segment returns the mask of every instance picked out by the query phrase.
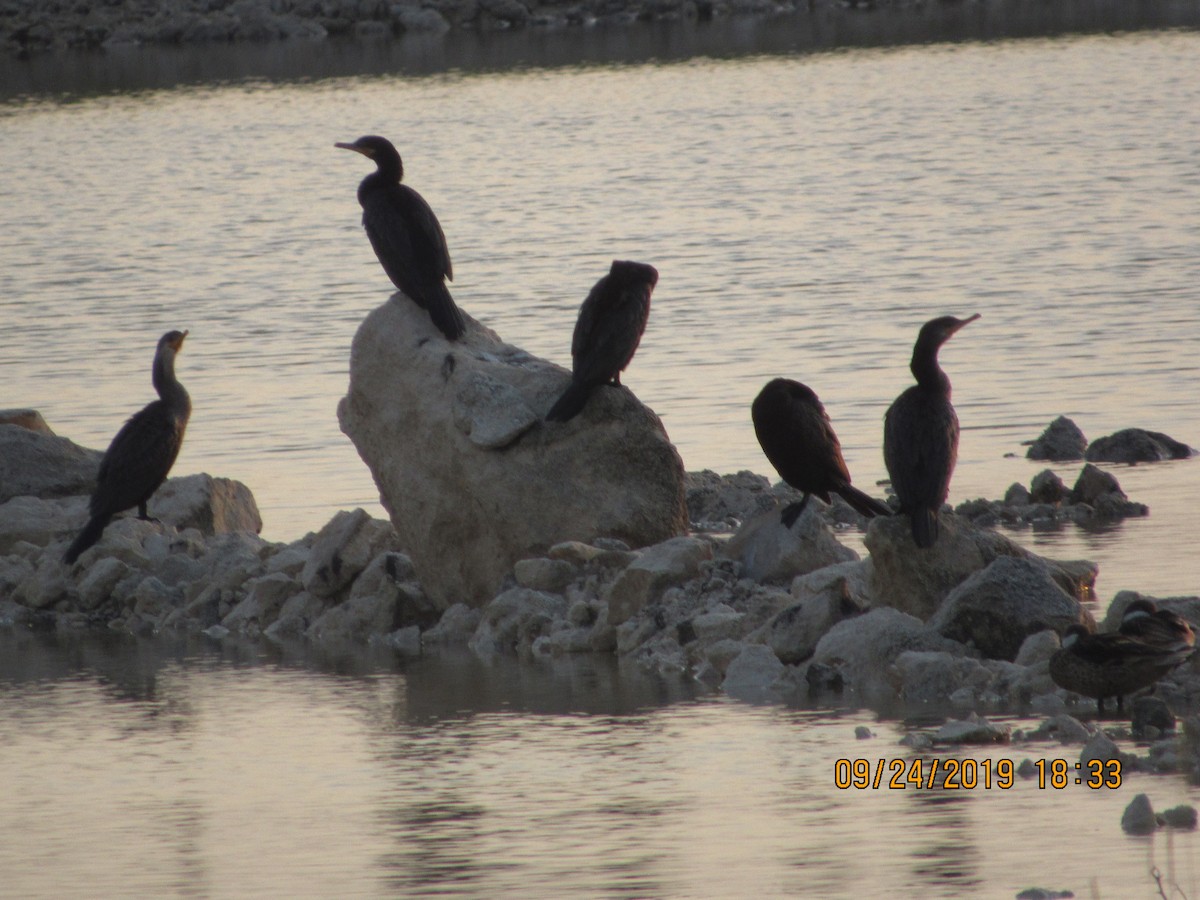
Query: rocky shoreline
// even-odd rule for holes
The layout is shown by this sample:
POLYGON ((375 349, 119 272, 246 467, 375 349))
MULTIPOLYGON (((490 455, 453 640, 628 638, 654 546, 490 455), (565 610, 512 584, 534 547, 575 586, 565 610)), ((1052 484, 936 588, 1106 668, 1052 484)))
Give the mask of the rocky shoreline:
MULTIPOLYGON (((1200 14, 1185 0, 1167 0, 1150 8, 1133 8, 1119 0, 1056 0, 1052 3, 1030 3, 1025 0, 984 0, 976 4, 928 4, 919 0, 644 0, 314 0, 69 0, 3 0, 0 4, 0 48, 17 58, 52 52, 150 46, 322 41, 328 38, 389 40, 409 35, 435 36, 455 31, 485 33, 529 29, 547 32, 660 22, 716 22, 785 16, 818 17, 832 24, 868 16, 880 10, 917 22, 927 17, 936 31, 931 9, 964 5, 963 22, 990 22, 989 28, 1010 19, 1030 33, 1076 28, 1196 27, 1200 14)), ((906 31, 903 40, 923 39, 906 31)))

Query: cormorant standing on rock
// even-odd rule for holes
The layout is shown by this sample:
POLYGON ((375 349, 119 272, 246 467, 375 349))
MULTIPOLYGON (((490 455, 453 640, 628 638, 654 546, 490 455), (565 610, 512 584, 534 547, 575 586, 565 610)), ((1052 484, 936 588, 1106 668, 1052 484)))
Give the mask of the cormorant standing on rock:
POLYGON ((363 213, 362 221, 376 255, 394 285, 426 311, 448 340, 456 340, 465 332, 465 321, 448 290, 444 280, 453 280, 452 266, 444 234, 432 209, 419 193, 402 183, 403 167, 400 155, 387 139, 374 135, 361 137, 352 143, 335 143, 336 147, 355 151, 376 162, 378 169, 360 182, 357 194, 363 213))
POLYGON ((1091 634, 1082 624, 1069 626, 1062 639, 1062 648, 1054 653, 1049 660, 1049 673, 1056 684, 1068 690, 1096 699, 1099 714, 1104 715, 1104 698, 1116 696, 1118 712, 1122 712, 1124 696, 1152 685, 1190 656, 1193 648, 1173 649, 1156 646, 1117 632, 1091 634))
POLYGON ((147 502, 166 478, 180 450, 191 411, 190 396, 174 375, 175 358, 189 332, 171 331, 159 338, 152 368, 152 381, 159 397, 129 419, 116 435, 101 460, 96 487, 90 501, 90 519, 64 555, 64 562, 71 565, 87 549, 97 542, 108 523, 119 512, 137 506, 139 518, 147 519, 147 502))
POLYGON ((756 434, 765 455, 786 483, 805 494, 801 501, 789 505, 782 511, 781 520, 786 528, 792 526, 814 494, 829 504, 831 492, 841 495, 851 507, 866 517, 892 514, 887 506, 854 487, 840 448, 840 443, 825 409, 814 392, 805 385, 790 379, 776 378, 766 385, 753 402, 751 412, 756 434))
POLYGON ((597 282, 582 304, 573 335, 572 346, 573 367, 572 382, 546 415, 546 420, 566 422, 580 412, 594 388, 607 382, 620 387, 619 376, 632 359, 645 329, 650 311, 651 295, 658 279, 658 271, 648 264, 618 260, 612 262, 609 273, 597 282))
POLYGON ((951 382, 938 364, 938 350, 957 330, 981 317, 977 313, 963 320, 948 316, 933 319, 923 326, 914 347, 910 368, 917 382, 897 397, 884 416, 884 459, 902 512, 910 516, 914 541, 920 548, 932 547, 938 536, 938 512, 948 496, 950 481, 955 467, 960 427, 951 399, 951 382))

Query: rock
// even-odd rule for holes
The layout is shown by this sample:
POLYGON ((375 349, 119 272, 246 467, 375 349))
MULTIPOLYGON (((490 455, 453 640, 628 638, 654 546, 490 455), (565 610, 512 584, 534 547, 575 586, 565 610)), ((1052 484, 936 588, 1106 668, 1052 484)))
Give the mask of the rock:
POLYGON ((423 642, 427 644, 467 644, 479 626, 483 615, 480 609, 458 603, 452 605, 443 612, 438 622, 423 634, 423 642))
POLYGON ((616 537, 637 548, 657 543, 687 530, 682 464, 657 417, 625 388, 601 387, 593 393, 582 413, 568 423, 542 424, 540 417, 569 381, 566 371, 504 343, 492 332, 468 319, 468 331, 460 341, 448 345, 419 306, 398 294, 367 316, 353 341, 349 392, 338 406, 339 423, 372 471, 401 543, 414 562, 425 590, 443 607, 460 600, 479 606, 492 598, 518 559, 543 555, 550 546, 567 540, 590 541, 597 535, 616 537))
POLYGON ((304 589, 317 597, 332 597, 352 582, 379 553, 387 549, 396 549, 395 535, 385 522, 372 519, 362 508, 351 511, 339 511, 318 533, 300 579, 304 589))
POLYGON ((577 541, 567 541, 552 546, 547 552, 547 558, 554 560, 560 560, 578 566, 582 566, 610 552, 594 546, 577 541))
POLYGON ((442 34, 450 29, 450 25, 438 10, 398 4, 393 8, 396 22, 404 32, 423 34, 442 34))
POLYGON ((997 726, 975 715, 965 720, 950 720, 944 723, 934 735, 934 743, 939 744, 983 744, 1008 743, 1011 738, 1011 726, 997 726))
POLYGON ((887 704, 897 699, 898 693, 889 669, 898 656, 906 651, 944 651, 953 655, 963 655, 964 647, 937 634, 919 620, 895 609, 884 607, 834 625, 818 642, 812 658, 814 664, 824 668, 825 682, 836 672, 845 687, 858 693, 868 705, 887 704))
POLYGON ((1131 732, 1136 737, 1144 737, 1150 728, 1156 729, 1157 733, 1173 731, 1176 725, 1176 719, 1165 701, 1159 697, 1151 695, 1144 695, 1134 699, 1132 704, 1131 723, 1131 732))
MULTIPOLYGON (((6 555, 17 545, 24 542, 46 547, 60 538, 73 534, 83 527, 88 517, 88 499, 82 496, 62 499, 43 499, 32 496, 17 496, 0 505, 0 555, 6 555)), ((66 548, 64 544, 58 555, 66 548)))
POLYGON ((702 530, 722 530, 735 528, 744 520, 776 505, 770 482, 766 477, 744 470, 732 475, 721 476, 709 470, 686 474, 686 501, 689 521, 702 530))
POLYGON ((108 601, 112 596, 117 584, 131 573, 129 566, 117 559, 105 558, 99 560, 87 570, 78 587, 80 608, 87 610, 95 610, 108 601))
POLYGON ((571 581, 577 572, 576 566, 564 560, 557 560, 546 558, 518 560, 514 567, 514 577, 519 585, 530 589, 555 593, 561 593, 571 581))
POLYGON ((1119 749, 1113 740, 1105 732, 1097 730, 1088 740, 1081 751, 1079 761, 1082 768, 1086 768, 1088 763, 1094 761, 1107 762, 1120 759, 1119 749))
POLYGON ((850 566, 861 567, 860 562, 828 567, 797 579, 793 584, 791 594, 805 597, 778 613, 766 624, 761 635, 768 647, 786 664, 796 664, 810 657, 821 637, 838 622, 862 614, 867 604, 856 598, 845 571, 850 566), (828 572, 823 583, 817 579, 828 572))
POLYGON ((282 573, 274 573, 250 580, 245 584, 246 596, 222 619, 221 624, 233 633, 249 633, 254 636, 274 622, 285 602, 301 590, 300 585, 291 577, 282 573))
POLYGON ((49 431, 32 430, 19 424, 0 424, 0 504, 17 497, 52 498, 91 493, 95 486, 102 452, 82 447, 49 431))
POLYGON ((276 618, 263 631, 264 635, 273 640, 297 639, 303 636, 311 626, 327 609, 326 602, 306 592, 302 591, 289 597, 279 610, 276 618))
POLYGON ((1029 493, 1031 502, 1037 504, 1059 504, 1069 495, 1062 479, 1052 470, 1047 469, 1039 473, 1032 479, 1029 493))
POLYGON ((864 740, 873 738, 875 736, 867 726, 857 726, 855 729, 855 738, 858 740, 864 740))
POLYGON ((168 479, 151 498, 147 510, 149 516, 174 525, 180 530, 194 528, 206 535, 239 531, 261 533, 262 520, 251 490, 243 483, 230 479, 213 477, 204 473, 168 479))
POLYGON ((1162 811, 1161 818, 1166 826, 1184 830, 1196 830, 1198 822, 1197 810, 1193 807, 1188 805, 1182 805, 1162 811))
POLYGON ((1028 667, 1043 663, 1048 663, 1049 658, 1060 648, 1061 642, 1058 633, 1052 629, 1047 629, 1029 634, 1022 643, 1014 660, 1017 665, 1028 667))
POLYGON ((1039 438, 1032 442, 1026 455, 1031 460, 1066 461, 1082 459, 1087 446, 1087 441, 1081 429, 1071 420, 1063 416, 1059 416, 1047 428, 1039 438))
POLYGON ((1041 723, 1037 729, 1029 736, 1033 739, 1055 739, 1061 744, 1084 744, 1091 738, 1092 734, 1083 723, 1069 715, 1059 714, 1050 717, 1041 723))
POLYGON ((46 435, 54 435, 53 431, 45 421, 40 412, 34 409, 24 408, 26 409, 8 409, 0 410, 0 426, 7 425, 13 425, 46 435))
POLYGON ((918 549, 912 539, 908 516, 880 517, 871 520, 864 541, 871 556, 870 583, 871 603, 877 606, 890 606, 922 619, 930 618, 954 587, 1001 556, 1031 556, 1028 552, 997 532, 978 528, 960 517, 942 513, 939 538, 931 549, 918 549))
POLYGON ((1134 600, 1141 599, 1150 600, 1160 609, 1172 612, 1188 620, 1195 628, 1200 629, 1200 598, 1195 596, 1159 598, 1133 591, 1121 590, 1114 596, 1103 620, 1101 627, 1104 631, 1118 631, 1126 609, 1134 600))
POLYGON ((775 507, 762 512, 747 521, 721 549, 721 556, 739 561, 744 576, 763 583, 790 582, 795 576, 808 573, 834 564, 858 559, 857 553, 840 543, 826 526, 817 508, 819 501, 813 500, 790 529, 780 522, 780 513, 775 507))
POLYGON ((1194 449, 1162 433, 1131 428, 1094 440, 1087 448, 1084 457, 1088 462, 1136 463, 1188 458, 1196 453, 1194 449))
POLYGON ((1149 797, 1143 793, 1138 793, 1124 810, 1121 820, 1121 827, 1126 834, 1140 835, 1152 834, 1158 826, 1149 797))
POLYGON ((561 597, 523 588, 514 588, 500 594, 483 608, 480 622, 468 646, 478 654, 486 656, 495 653, 517 652, 528 653, 537 637, 549 634, 553 620, 566 615, 566 601, 561 597))
POLYGON ((953 589, 929 622, 930 627, 946 637, 964 644, 973 644, 988 659, 1014 660, 1026 637, 1047 629, 1061 633, 1072 624, 1086 623, 1080 604, 1060 588, 1051 577, 1048 567, 1038 559, 1007 557, 999 557, 982 570, 973 574, 953 589))
POLYGON ((701 561, 712 558, 712 546, 708 541, 691 537, 677 537, 648 548, 622 572, 608 590, 606 598, 609 610, 608 621, 615 626, 621 624, 658 598, 668 586, 684 582, 698 574, 701 561))
POLYGON ((1032 496, 1029 490, 1019 483, 1013 483, 1007 490, 1003 501, 1005 505, 1020 507, 1027 506, 1032 503, 1032 496))
POLYGON ((374 558, 354 582, 347 601, 325 612, 308 630, 308 636, 316 640, 361 642, 382 638, 398 630, 409 627, 429 628, 439 620, 439 611, 417 583, 410 559, 402 553, 384 552, 374 558))
POLYGON ((751 645, 745 647, 728 665, 722 685, 723 692, 736 699, 751 702, 767 702, 778 699, 778 683, 785 670, 785 666, 770 649, 761 645, 751 645))

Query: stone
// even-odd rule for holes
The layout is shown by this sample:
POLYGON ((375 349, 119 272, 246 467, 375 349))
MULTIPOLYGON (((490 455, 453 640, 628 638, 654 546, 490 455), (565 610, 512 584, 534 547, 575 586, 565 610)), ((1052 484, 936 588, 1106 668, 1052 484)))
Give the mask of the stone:
POLYGON ((407 33, 421 34, 442 34, 450 29, 450 25, 442 15, 437 10, 412 6, 398 5, 393 7, 394 11, 395 22, 407 33))
POLYGON ((180 530, 194 528, 206 535, 239 531, 260 533, 263 523, 252 492, 242 483, 228 478, 216 478, 204 473, 168 479, 155 493, 148 504, 147 512, 152 517, 173 525, 180 530))
POLYGON ((739 561, 744 576, 762 583, 788 583, 796 576, 839 563, 858 559, 857 553, 839 542, 825 524, 817 508, 819 501, 811 501, 790 529, 782 524, 779 511, 772 508, 751 517, 720 550, 721 556, 739 561))
POLYGON ((990 689, 995 677, 979 660, 943 651, 904 651, 897 656, 888 675, 895 687, 898 696, 907 703, 938 706, 946 704, 957 691, 967 690, 968 706, 974 706, 981 694, 990 689))
POLYGON ((645 549, 638 558, 628 565, 607 591, 608 619, 613 626, 620 625, 659 597, 667 587, 682 583, 698 575, 701 562, 713 557, 712 544, 705 540, 692 537, 677 537, 645 549))
POLYGON ((555 560, 547 558, 535 558, 533 559, 519 560, 514 566, 514 577, 520 586, 542 591, 561 593, 572 580, 577 572, 577 567, 564 560, 555 560))
POLYGON ((812 657, 813 663, 824 668, 826 682, 836 674, 845 688, 857 693, 868 706, 885 705, 898 699, 897 685, 889 671, 894 661, 905 651, 944 651, 953 655, 964 655, 964 647, 937 634, 916 618, 889 607, 883 607, 835 624, 818 642, 812 657))
POLYGON ((1070 624, 1087 624, 1080 603, 1061 589, 1052 577, 1048 568, 1040 559, 1001 557, 994 560, 984 569, 971 575, 952 590, 936 613, 929 619, 929 626, 944 636, 961 643, 974 645, 986 658, 1014 661, 1026 637, 1048 629, 1061 634, 1070 624))
POLYGON ((778 700, 777 683, 784 673, 785 666, 768 647, 760 645, 748 645, 728 665, 722 685, 724 692, 731 697, 748 702, 768 702, 778 700))
POLYGON ((497 653, 529 652, 536 638, 550 633, 550 627, 555 619, 565 617, 567 605, 562 597, 522 588, 514 588, 500 594, 483 608, 480 623, 468 643, 469 647, 478 654, 485 656, 497 653))
POLYGON ((1188 458, 1197 452, 1192 448, 1162 433, 1132 427, 1095 440, 1087 448, 1084 457, 1089 462, 1125 463, 1130 464, 1188 458))
POLYGON ((688 518, 696 527, 706 530, 732 530, 748 517, 775 506, 777 502, 771 491, 771 482, 766 477, 744 470, 732 475, 719 475, 709 469, 699 472, 687 473, 685 481, 688 518))
POLYGON ((1037 729, 1029 736, 1033 739, 1055 739, 1061 744, 1084 744, 1091 738, 1092 734, 1084 724, 1077 719, 1064 713, 1060 713, 1049 717, 1039 725, 1037 729))
POLYGON ((1025 667, 1029 667, 1042 663, 1048 663, 1049 659, 1062 645, 1058 633, 1051 629, 1047 629, 1029 634, 1022 643, 1014 660, 1016 664, 1025 667))
POLYGON ((1079 760, 1081 767, 1085 768, 1089 762, 1098 761, 1105 763, 1122 758, 1117 745, 1103 730, 1097 730, 1087 741, 1081 751, 1079 760))
POLYGON ((27 408, 18 408, 0 410, 0 425, 14 425, 32 431, 47 435, 54 435, 53 431, 46 422, 38 410, 27 408))
POLYGON ((912 538, 908 516, 878 517, 871 520, 864 541, 871 556, 869 589, 871 602, 876 606, 890 606, 922 619, 931 617, 953 588, 1000 556, 1030 556, 1029 552, 997 532, 976 527, 960 517, 942 513, 939 538, 930 549, 918 549, 912 538))
POLYGON ((481 610, 462 603, 452 605, 443 611, 439 620, 435 625, 423 633, 423 643, 428 644, 467 644, 478 629, 483 614, 481 610))
POLYGON ((221 624, 234 633, 245 633, 251 624, 256 632, 266 628, 278 617, 280 609, 288 599, 301 591, 300 585, 291 577, 282 573, 274 573, 250 580, 244 585, 245 597, 222 619, 221 624))
POLYGON ((1029 493, 1030 501, 1036 504, 1048 504, 1055 505, 1061 503, 1068 495, 1065 485, 1060 476, 1050 469, 1046 469, 1039 473, 1032 479, 1029 493))
POLYGON ((1181 805, 1163 811, 1160 815, 1163 824, 1169 827, 1185 830, 1196 830, 1198 822, 1197 808, 1189 805, 1181 805))
POLYGON ((0 504, 17 497, 54 498, 91 493, 94 488, 102 452, 82 447, 49 431, 31 429, 20 424, 0 424, 0 504))
POLYGON ((1121 499, 1126 499, 1126 495, 1120 486, 1116 478, 1110 473, 1088 462, 1083 468, 1071 492, 1070 499, 1072 503, 1085 503, 1094 506, 1103 496, 1115 494, 1121 499))
MULTIPOLYGON (((766 625, 762 636, 767 646, 786 664, 796 664, 810 657, 821 637, 840 621, 862 614, 867 609, 865 602, 856 599, 845 571, 847 564, 829 567, 799 578, 793 582, 791 593, 805 598, 792 604, 774 616, 766 625), (816 578, 824 573, 832 573, 818 590, 816 578)), ((847 565, 860 566, 859 562, 847 565)))
POLYGON ((966 720, 950 720, 944 723, 934 735, 935 744, 983 744, 1008 743, 1011 738, 1011 729, 1008 725, 998 726, 984 719, 974 715, 966 720))
POLYGON ((1149 835, 1158 829, 1158 823, 1148 796, 1144 793, 1138 793, 1128 805, 1122 814, 1121 823, 1122 830, 1127 834, 1138 835, 1149 835))
POLYGON ((1168 731, 1174 731, 1176 724, 1176 718, 1166 703, 1162 698, 1151 695, 1144 695, 1133 699, 1130 726, 1132 734, 1136 737, 1143 737, 1147 734, 1149 729, 1155 729, 1158 734, 1168 731))
POLYGON ((550 546, 566 541, 593 541, 596 536, 616 537, 634 547, 652 546, 687 529, 682 463, 658 419, 625 388, 601 387, 593 393, 583 411, 568 423, 542 423, 541 417, 569 382, 568 372, 504 342, 468 317, 468 332, 453 344, 446 342, 423 310, 399 293, 366 317, 355 337, 351 351, 349 391, 338 406, 339 423, 371 470, 404 550, 411 556, 423 586, 442 608, 459 601, 481 606, 494 596, 518 559, 543 555, 550 546))
POLYGON ((111 598, 118 583, 130 574, 130 567, 116 558, 105 558, 99 560, 88 569, 84 577, 80 580, 78 588, 80 608, 87 610, 95 610, 111 598))
POLYGON ((548 559, 568 562, 576 566, 582 566, 602 556, 609 551, 578 541, 567 541, 553 545, 546 553, 548 559))
POLYGON ((1032 497, 1029 490, 1023 485, 1019 483, 1013 483, 1007 490, 1003 501, 1005 505, 1020 507, 1027 506, 1032 503, 1032 497))
MULTIPOLYGON (((0 555, 7 555, 18 544, 25 542, 44 547, 81 529, 88 519, 88 499, 82 496, 62 499, 44 499, 33 496, 17 496, 0 505, 0 555)), ((59 555, 67 548, 64 543, 59 555)))
POLYGON ((328 609, 325 601, 304 591, 289 596, 280 608, 277 617, 263 630, 263 634, 270 639, 278 641, 301 638, 311 626, 328 609))
POLYGON ((1128 590, 1121 590, 1114 596, 1102 622, 1101 629, 1107 631, 1118 631, 1126 609, 1134 600, 1141 599, 1150 600, 1160 609, 1170 611, 1188 620, 1196 629, 1200 629, 1200 596, 1187 596, 1160 598, 1128 590))
POLYGON ((1059 415, 1046 429, 1041 436, 1031 443, 1026 455, 1031 460, 1066 461, 1082 459, 1087 446, 1087 440, 1081 430, 1071 419, 1059 415))
POLYGON ((333 597, 351 583, 379 553, 387 549, 396 549, 395 535, 387 523, 372 519, 366 511, 360 508, 352 511, 340 511, 318 532, 300 578, 303 588, 317 597, 326 598, 333 597))

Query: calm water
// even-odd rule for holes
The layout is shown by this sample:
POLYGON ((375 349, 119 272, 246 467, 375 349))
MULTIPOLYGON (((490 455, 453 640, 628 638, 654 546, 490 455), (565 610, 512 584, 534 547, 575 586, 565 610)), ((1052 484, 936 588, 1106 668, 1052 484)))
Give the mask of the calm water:
MULTIPOLYGON (((833 784, 836 758, 912 759, 898 742, 906 727, 862 713, 752 707, 693 695, 687 685, 617 671, 608 660, 582 659, 532 667, 506 661, 424 659, 401 670, 358 659, 303 659, 233 644, 205 648, 118 640, 55 641, 0 632, 0 762, 8 789, 0 793, 0 896, 720 897, 774 896, 1009 897, 1030 885, 1074 889, 1077 896, 1154 897, 1153 867, 1193 897, 1200 888, 1200 835, 1186 832, 1131 839, 1119 830, 1120 813, 1136 792, 1148 792, 1157 809, 1200 800, 1200 790, 1176 778, 1131 774, 1117 790, 1047 789, 1020 778, 1009 791, 838 790, 833 784), (875 736, 855 741, 860 724, 875 736)), ((1077 749, 1043 743, 960 754, 978 759, 1076 758, 1077 749)))
MULTIPOLYGON (((196 407, 178 469, 239 477, 256 491, 270 538, 291 540, 355 504, 380 513, 370 476, 334 419, 356 325, 390 290, 359 226, 354 188, 368 166, 331 145, 374 131, 396 139, 412 183, 436 208, 451 244, 459 304, 510 341, 566 365, 577 304, 614 257, 648 260, 662 272, 647 337, 623 381, 661 414, 689 469, 770 471, 749 427, 749 402, 767 378, 783 374, 810 383, 828 406, 858 484, 882 479, 881 414, 908 381, 907 361, 918 326, 934 314, 983 314, 942 353, 965 430, 951 500, 993 496, 1038 472, 1021 447, 1058 414, 1072 415, 1091 438, 1136 424, 1200 445, 1200 81, 1200 34, 1169 32, 497 72, 326 77, 14 98, 0 106, 0 406, 37 406, 60 433, 99 448, 150 394, 149 365, 156 338, 170 327, 192 330, 178 368, 196 407)), ((732 896, 749 894, 1008 895, 1032 883, 1107 896, 1157 896, 1148 872, 1155 864, 1196 897, 1200 879, 1194 836, 1125 839, 1116 823, 1134 792, 1149 791, 1157 808, 1200 798, 1180 780, 1133 777, 1118 791, 854 792, 832 788, 833 758, 895 756, 902 726, 862 714, 750 708, 579 660, 556 670, 425 660, 410 666, 256 657, 258 651, 82 641, 59 646, 0 632, 0 895, 732 896), (853 741, 864 722, 877 737, 853 741)), ((1151 505, 1151 516, 1105 532, 1022 532, 1017 538, 1050 555, 1099 560, 1101 603, 1119 588, 1197 594, 1194 541, 1200 460, 1117 470, 1128 495, 1151 505)))

